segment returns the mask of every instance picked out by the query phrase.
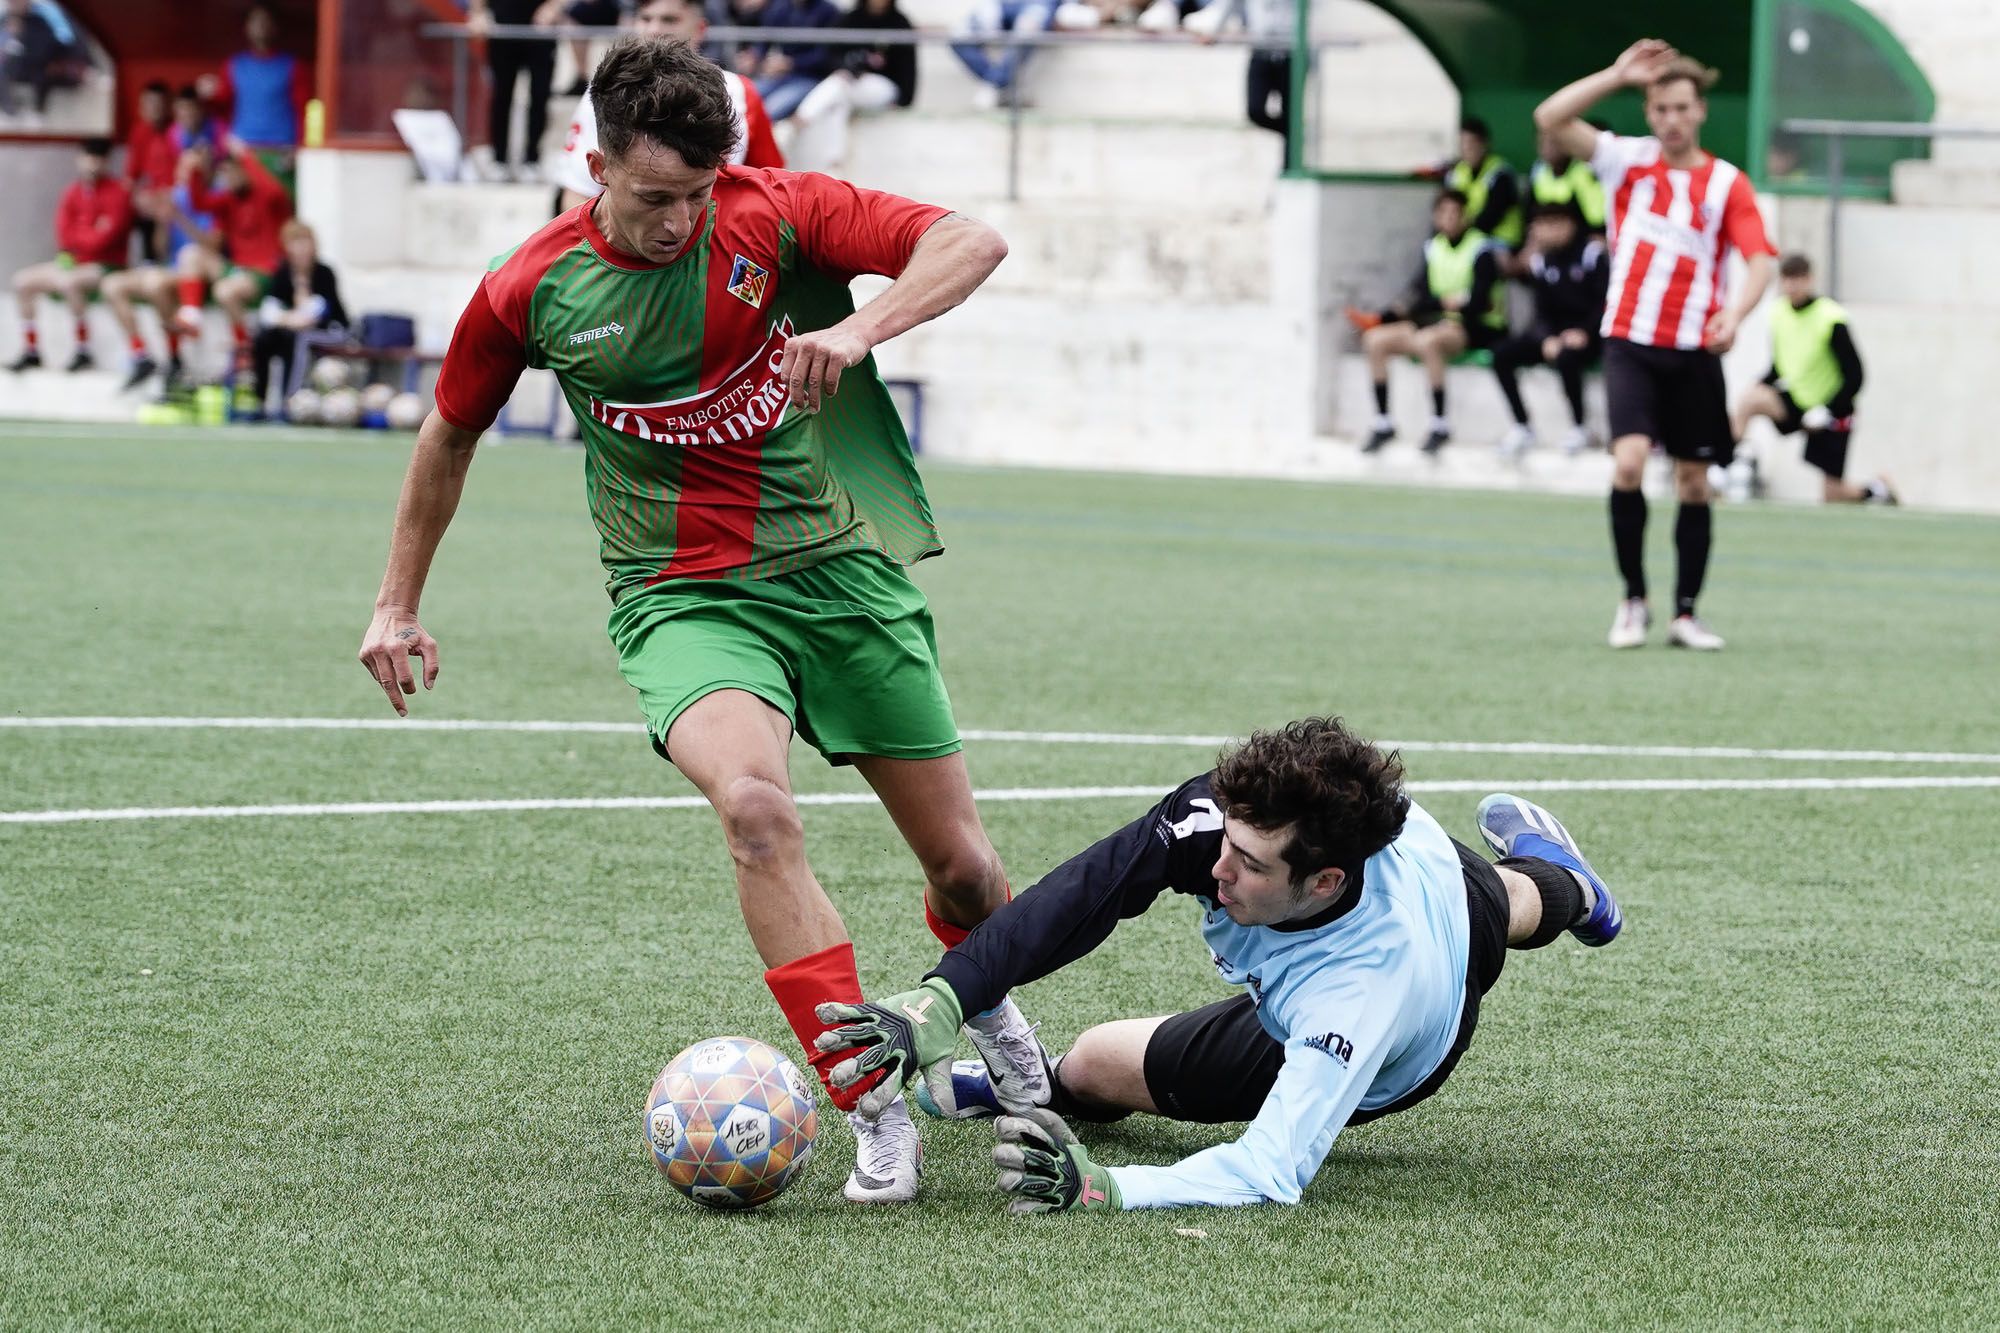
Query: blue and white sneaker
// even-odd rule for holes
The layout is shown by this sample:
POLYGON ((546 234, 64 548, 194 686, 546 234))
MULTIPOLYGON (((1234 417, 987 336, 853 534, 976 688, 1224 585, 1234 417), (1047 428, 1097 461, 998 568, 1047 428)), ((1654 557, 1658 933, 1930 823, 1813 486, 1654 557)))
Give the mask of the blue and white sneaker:
POLYGON ((994 1091, 984 1061, 959 1060, 953 1062, 951 1070, 951 1106, 945 1106, 934 1096, 927 1080, 917 1080, 915 1091, 915 1099, 920 1109, 932 1117, 947 1119, 993 1118, 1002 1113, 1003 1108, 994 1091))
POLYGON ((1476 819, 1486 844, 1503 857, 1537 857, 1572 871, 1589 881, 1596 899, 1589 913, 1569 930, 1583 944, 1597 948, 1611 942, 1622 929, 1622 914, 1612 893, 1584 857, 1563 824, 1545 809, 1522 798, 1506 794, 1492 794, 1481 800, 1476 819))

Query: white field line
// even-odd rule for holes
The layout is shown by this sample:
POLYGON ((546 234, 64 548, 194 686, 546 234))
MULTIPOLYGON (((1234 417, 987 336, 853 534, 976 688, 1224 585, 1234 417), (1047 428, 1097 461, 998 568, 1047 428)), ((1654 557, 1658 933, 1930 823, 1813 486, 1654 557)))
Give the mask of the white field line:
MULTIPOLYGON (((383 718, 0 716, 0 728, 46 729, 330 730, 644 735, 643 723, 549 720, 475 720, 383 718)), ((1528 741, 1381 740, 1378 745, 1411 753, 1452 753, 1497 755, 1759 760, 1839 763, 2000 764, 2000 753, 1665 745, 1630 745, 1528 741)), ((966 741, 1157 747, 1214 748, 1236 738, 1195 734, 965 729, 960 732, 966 741)))
MULTIPOLYGON (((570 810, 681 810, 705 807, 705 799, 696 795, 592 798, 540 798, 84 809, 0 812, 0 824, 46 824, 177 819, 477 813, 570 810)), ((1955 776, 1735 779, 1607 779, 1492 781, 1447 780, 1409 783, 1407 788, 1416 794, 1514 792, 1656 792, 2000 789, 2000 774, 1955 776)), ((1165 792, 1157 785, 1050 788, 1016 788, 975 791, 976 801, 989 803, 1159 798, 1165 792)), ((843 806, 876 804, 873 793, 806 793, 794 798, 800 806, 843 806)))

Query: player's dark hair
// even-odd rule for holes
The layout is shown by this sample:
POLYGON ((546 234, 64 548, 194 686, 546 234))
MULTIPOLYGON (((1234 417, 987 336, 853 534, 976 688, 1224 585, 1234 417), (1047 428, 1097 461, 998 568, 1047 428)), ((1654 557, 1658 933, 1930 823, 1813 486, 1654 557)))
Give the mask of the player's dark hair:
POLYGON ((613 45, 597 67, 589 89, 597 119, 600 145, 607 158, 621 159, 641 136, 672 150, 690 167, 699 170, 720 167, 737 144, 736 116, 720 70, 685 43, 624 38, 613 45))
POLYGON ((1489 124, 1482 118, 1475 116, 1466 116, 1461 119, 1459 127, 1461 132, 1473 134, 1489 145, 1492 141, 1492 134, 1489 124))
POLYGON ((108 159, 112 151, 112 144, 109 139, 101 137, 84 138, 79 145, 80 151, 85 155, 108 159))
POLYGON ((1266 833, 1290 827, 1290 836, 1282 851, 1295 886, 1321 870, 1338 867, 1352 879, 1365 861, 1391 843, 1402 830, 1411 802, 1403 792, 1404 771, 1399 758, 1350 733, 1339 718, 1313 717, 1293 722, 1278 730, 1254 732, 1246 742, 1220 754, 1212 786, 1223 813, 1266 833))
POLYGON ((1455 188, 1447 188, 1440 191, 1433 201, 1433 208, 1437 203, 1446 202, 1456 202, 1462 209, 1469 208, 1469 200, 1467 195, 1462 191, 1455 188))
POLYGON ((1790 278, 1809 277, 1812 272, 1812 266, 1809 258, 1804 254, 1795 252, 1784 257, 1779 266, 1780 277, 1790 278))
POLYGON ((190 84, 179 87, 173 95, 175 101, 189 101, 198 103, 202 101, 201 95, 194 85, 190 84))
POLYGON ((156 78, 147 82, 141 89, 142 93, 156 93, 160 95, 170 97, 172 92, 170 85, 165 80, 156 78))

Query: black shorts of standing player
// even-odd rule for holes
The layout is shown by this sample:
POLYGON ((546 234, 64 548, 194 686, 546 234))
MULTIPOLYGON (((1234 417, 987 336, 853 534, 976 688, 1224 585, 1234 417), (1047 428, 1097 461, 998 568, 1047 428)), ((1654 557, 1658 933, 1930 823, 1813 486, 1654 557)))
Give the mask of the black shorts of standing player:
MULTIPOLYGON (((1284 1046, 1264 1031, 1248 993, 1167 1019, 1153 1032, 1144 1055, 1144 1074, 1152 1103, 1168 1118, 1203 1123, 1228 1123, 1252 1120, 1268 1097, 1284 1061, 1284 1046)), ((1497 982, 1507 954, 1509 913, 1508 895, 1494 866, 1468 847, 1456 843, 1463 872, 1470 930, 1466 987, 1456 1039, 1437 1067, 1413 1088, 1383 1106, 1357 1110, 1347 1124, 1359 1124, 1410 1108, 1441 1088, 1472 1040, 1482 996, 1497 982)))
POLYGON ((1602 353, 1611 437, 1616 439, 1637 435, 1653 439, 1671 458, 1727 466, 1735 457, 1721 360, 1709 351, 1655 347, 1607 337, 1602 353))
POLYGON ((1825 429, 1807 430, 1803 412, 1787 392, 1781 388, 1776 390, 1783 407, 1783 414, 1773 422, 1778 432, 1787 435, 1804 432, 1806 440, 1803 455, 1805 462, 1833 480, 1843 479, 1852 431, 1852 418, 1837 419, 1825 429))

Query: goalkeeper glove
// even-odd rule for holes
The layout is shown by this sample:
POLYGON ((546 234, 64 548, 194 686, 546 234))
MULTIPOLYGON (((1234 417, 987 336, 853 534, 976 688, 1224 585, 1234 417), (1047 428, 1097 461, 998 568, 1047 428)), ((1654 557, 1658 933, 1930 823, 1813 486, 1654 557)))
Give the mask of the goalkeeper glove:
POLYGON ((835 1024, 816 1038, 815 1045, 821 1053, 858 1048, 854 1054, 834 1065, 827 1075, 833 1087, 846 1090, 881 1069, 887 1075, 861 1096, 856 1109, 869 1118, 877 1117, 899 1096, 904 1085, 921 1075, 934 1092, 950 1103, 951 1063, 963 1019, 959 999, 944 980, 931 977, 914 990, 858 1005, 830 1002, 817 1005, 816 1015, 822 1023, 835 1024))
POLYGON ((1008 1212, 1019 1215, 1075 1210, 1100 1211, 1122 1209, 1121 1192, 1107 1169, 1092 1162, 1058 1115, 1044 1110, 1029 1116, 1002 1116, 995 1122, 999 1141, 992 1154, 998 1170, 998 1187, 1009 1199, 1008 1212))

